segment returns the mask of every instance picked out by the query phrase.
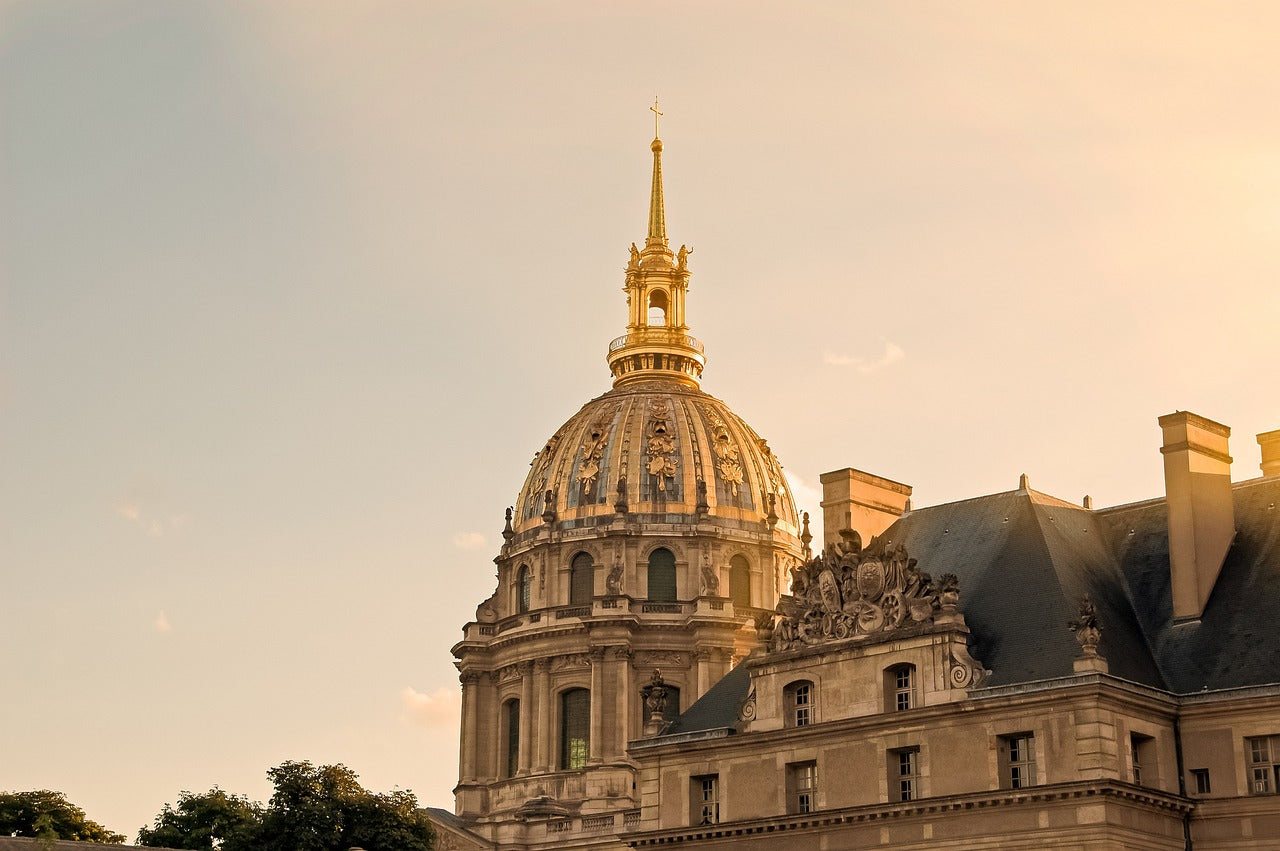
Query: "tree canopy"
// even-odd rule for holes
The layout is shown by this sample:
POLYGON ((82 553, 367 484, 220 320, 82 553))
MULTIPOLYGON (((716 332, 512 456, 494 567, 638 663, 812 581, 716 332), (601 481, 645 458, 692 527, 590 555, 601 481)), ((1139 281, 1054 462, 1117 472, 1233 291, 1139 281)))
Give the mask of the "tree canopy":
POLYGON ((138 839, 139 845, 191 849, 221 849, 225 851, 347 851, 355 846, 369 851, 432 851, 436 835, 412 792, 399 791, 377 794, 362 788, 355 773, 343 765, 314 766, 306 761, 284 763, 266 772, 275 790, 266 807, 215 788, 202 794, 182 793, 176 805, 166 804, 152 828, 142 828, 138 839))
POLYGON ((125 841, 125 836, 114 832, 87 818, 83 810, 69 801, 63 793, 47 790, 22 792, 0 792, 0 835, 50 839, 75 840, 99 843, 119 843, 125 841))

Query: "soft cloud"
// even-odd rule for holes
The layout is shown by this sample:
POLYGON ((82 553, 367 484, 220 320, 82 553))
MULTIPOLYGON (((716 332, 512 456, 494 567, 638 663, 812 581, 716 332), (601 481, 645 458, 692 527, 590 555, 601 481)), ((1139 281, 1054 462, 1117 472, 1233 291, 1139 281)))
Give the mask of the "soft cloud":
POLYGON ((169 632, 172 628, 165 612, 162 609, 156 616, 153 623, 155 630, 162 633, 169 632))
POLYGON ((891 341, 885 341, 883 354, 876 360, 825 351, 824 356, 825 363, 835 366, 851 366, 861 373, 869 373, 889 366, 905 358, 905 352, 901 347, 891 341))
POLYGON ((475 532, 457 532, 453 537, 453 543, 458 549, 469 550, 478 549, 484 547, 486 542, 485 538, 482 534, 475 532))
POLYGON ((178 531, 188 526, 189 518, 184 514, 177 514, 165 516, 159 516, 145 510, 134 501, 124 501, 116 506, 116 513, 120 518, 137 527, 146 534, 152 537, 159 537, 170 531, 178 531))
POLYGON ((414 725, 430 729, 454 726, 458 725, 460 713, 460 693, 456 687, 442 687, 429 694, 420 693, 411 687, 405 687, 401 693, 402 706, 410 722, 414 725))

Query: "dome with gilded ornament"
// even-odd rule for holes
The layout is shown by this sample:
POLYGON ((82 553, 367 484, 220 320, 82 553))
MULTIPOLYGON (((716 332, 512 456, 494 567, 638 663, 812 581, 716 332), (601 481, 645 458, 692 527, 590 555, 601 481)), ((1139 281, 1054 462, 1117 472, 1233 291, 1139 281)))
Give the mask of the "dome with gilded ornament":
POLYGON ((678 381, 654 378, 624 382, 585 405, 546 442, 535 456, 514 510, 513 529, 518 535, 553 519, 564 529, 609 522, 622 512, 657 523, 702 521, 753 530, 774 522, 782 531, 799 534, 796 506, 778 460, 766 441, 721 400, 678 381))

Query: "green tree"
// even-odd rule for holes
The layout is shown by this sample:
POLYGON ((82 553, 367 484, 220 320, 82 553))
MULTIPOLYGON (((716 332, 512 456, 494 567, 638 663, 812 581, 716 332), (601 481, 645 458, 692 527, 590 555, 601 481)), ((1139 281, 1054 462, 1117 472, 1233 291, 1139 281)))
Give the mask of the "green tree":
POLYGON ((243 796, 231 795, 215 787, 206 793, 197 794, 182 792, 176 805, 166 804, 151 828, 141 828, 138 841, 143 846, 183 849, 209 849, 220 848, 229 851, 251 848, 253 840, 262 818, 262 807, 243 796))
POLYGON ((84 841, 96 843, 119 843, 124 841, 124 835, 116 833, 87 818, 83 810, 69 801, 63 793, 46 790, 23 792, 0 792, 0 835, 84 841))
POLYGON ((200 795, 183 792, 176 806, 165 805, 153 828, 140 831, 138 842, 142 846, 233 851, 347 851, 355 846, 370 851, 432 851, 436 834, 412 792, 400 791, 378 794, 362 788, 355 773, 343 765, 315 766, 305 762, 287 762, 266 772, 275 789, 267 807, 215 789, 200 795))

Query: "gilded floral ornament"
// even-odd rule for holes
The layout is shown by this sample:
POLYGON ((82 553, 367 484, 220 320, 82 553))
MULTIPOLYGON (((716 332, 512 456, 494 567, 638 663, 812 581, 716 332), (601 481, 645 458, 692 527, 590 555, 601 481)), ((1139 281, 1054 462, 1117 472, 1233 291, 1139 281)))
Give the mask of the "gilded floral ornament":
POLYGON ((745 480, 738 447, 734 444, 728 428, 722 418, 712 409, 703 407, 711 425, 712 449, 716 459, 716 467, 734 497, 738 497, 740 488, 745 480))
POLYGON ((603 453, 608 441, 613 421, 618 409, 614 408, 602 414, 588 427, 579 451, 581 458, 578 477, 583 490, 590 490, 594 485, 599 472, 603 453))
POLYGON ((665 492, 667 488, 666 480, 675 476, 676 472, 675 444, 668 421, 670 417, 669 402, 664 399, 656 399, 650 402, 647 451, 649 458, 646 469, 649 473, 657 478, 659 492, 665 492))

